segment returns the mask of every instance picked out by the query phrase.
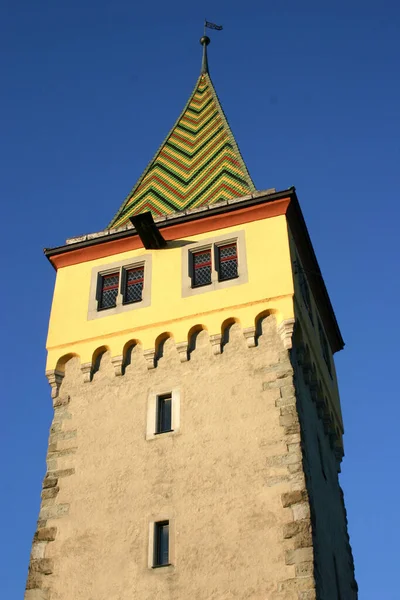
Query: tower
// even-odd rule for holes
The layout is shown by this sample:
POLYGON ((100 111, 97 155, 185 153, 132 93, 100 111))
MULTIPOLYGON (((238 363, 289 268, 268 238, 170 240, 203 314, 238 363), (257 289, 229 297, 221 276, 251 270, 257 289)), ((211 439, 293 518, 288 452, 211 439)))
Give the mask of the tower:
POLYGON ((33 542, 25 600, 153 600, 162 598, 208 600, 354 600, 357 594, 343 498, 337 477, 343 453, 343 427, 333 354, 343 348, 343 342, 294 189, 256 191, 209 77, 207 54, 208 37, 202 37, 203 65, 192 95, 169 135, 107 228, 44 251, 57 273, 49 326, 47 374, 51 386, 54 409, 38 525, 33 542))

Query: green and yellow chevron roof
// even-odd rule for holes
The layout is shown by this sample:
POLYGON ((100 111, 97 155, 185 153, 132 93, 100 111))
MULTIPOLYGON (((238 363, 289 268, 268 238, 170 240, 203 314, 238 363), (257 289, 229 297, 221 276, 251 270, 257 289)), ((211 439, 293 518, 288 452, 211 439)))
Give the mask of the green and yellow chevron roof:
POLYGON ((128 196, 108 227, 117 227, 126 223, 132 215, 151 210, 154 217, 242 196, 255 190, 254 186, 224 114, 208 72, 205 41, 202 71, 194 90, 188 102, 172 130, 128 196))

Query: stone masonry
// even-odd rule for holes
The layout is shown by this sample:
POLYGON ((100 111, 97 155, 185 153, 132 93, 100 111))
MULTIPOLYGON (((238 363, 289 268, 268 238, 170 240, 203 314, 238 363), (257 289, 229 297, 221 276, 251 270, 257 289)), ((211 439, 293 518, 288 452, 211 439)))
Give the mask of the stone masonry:
MULTIPOLYGON (((336 600, 340 596, 320 586, 320 573, 331 571, 327 581, 334 579, 331 551, 316 530, 322 519, 323 487, 314 487, 315 454, 302 420, 305 411, 317 410, 306 394, 290 349, 292 323, 278 330, 273 315, 261 320, 259 330, 243 330, 233 320, 222 336, 199 330, 189 344, 177 344, 169 337, 153 352, 134 347, 129 355, 112 358, 105 352, 96 365, 82 365, 76 356, 66 364, 65 374, 52 372, 49 377, 53 391, 54 410, 38 526, 34 537, 25 600, 162 600, 229 600, 336 600), (174 432, 146 439, 146 424, 150 393, 164 393, 171 389, 180 390, 180 424, 174 432), (170 567, 155 570, 148 567, 149 521, 162 517, 173 521, 174 561, 170 567)), ((339 564, 345 564, 349 546, 338 479, 329 483, 337 492, 333 501, 334 528, 339 531, 333 543, 339 564)), ((339 572, 343 600, 356 599, 351 566, 339 572)))

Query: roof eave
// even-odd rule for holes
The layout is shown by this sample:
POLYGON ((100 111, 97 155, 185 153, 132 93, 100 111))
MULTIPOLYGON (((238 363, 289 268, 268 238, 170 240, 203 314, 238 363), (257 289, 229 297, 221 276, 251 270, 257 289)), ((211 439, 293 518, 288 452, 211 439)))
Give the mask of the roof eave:
MULTIPOLYGON (((318 300, 318 304, 333 353, 342 350, 344 346, 344 342, 339 327, 315 253, 307 227, 302 213, 295 189, 293 186, 287 190, 275 192, 256 192, 246 197, 209 205, 201 210, 190 210, 178 213, 173 213, 164 219, 155 221, 157 228, 161 230, 171 226, 198 220, 265 203, 269 203, 279 200, 290 199, 289 205, 286 216, 297 246, 306 268, 309 282, 314 295, 318 300)), ((72 251, 123 239, 138 235, 136 228, 131 228, 111 233, 104 232, 104 235, 67 244, 53 248, 44 248, 44 254, 52 264, 52 257, 72 251)))
MULTIPOLYGON (((203 209, 188 210, 183 212, 169 214, 164 220, 156 220, 157 228, 162 229, 174 225, 209 217, 211 215, 216 215, 242 208, 289 197, 295 188, 288 188, 290 189, 278 192, 256 192, 241 199, 237 199, 209 205, 203 209)), ((124 230, 107 234, 108 229, 104 231, 104 236, 98 236, 88 239, 52 248, 44 248, 44 253, 47 258, 59 254, 74 250, 88 247, 137 235, 137 232, 135 228, 124 229, 124 230)))

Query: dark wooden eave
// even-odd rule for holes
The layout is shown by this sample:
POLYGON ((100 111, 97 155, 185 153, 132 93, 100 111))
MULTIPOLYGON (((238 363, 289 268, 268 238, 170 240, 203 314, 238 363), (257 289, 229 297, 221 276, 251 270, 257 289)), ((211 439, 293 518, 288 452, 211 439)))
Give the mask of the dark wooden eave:
POLYGON ((147 211, 136 215, 130 218, 130 220, 138 234, 143 244, 146 249, 160 249, 165 248, 166 242, 155 223, 151 212, 147 211))

